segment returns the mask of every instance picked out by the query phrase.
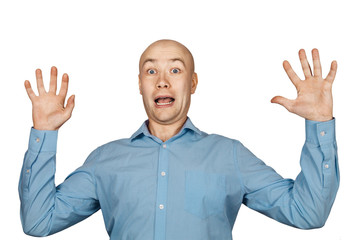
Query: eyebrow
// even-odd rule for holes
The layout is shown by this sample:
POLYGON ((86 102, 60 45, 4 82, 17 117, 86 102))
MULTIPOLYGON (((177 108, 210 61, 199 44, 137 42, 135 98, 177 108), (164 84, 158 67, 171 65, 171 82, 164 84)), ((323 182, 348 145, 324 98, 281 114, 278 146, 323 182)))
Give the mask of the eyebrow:
MULTIPOLYGON (((180 58, 174 58, 170 59, 172 62, 179 61, 185 66, 186 66, 184 61, 180 58)), ((146 59, 142 65, 142 67, 148 62, 154 62, 158 61, 155 59, 150 58, 146 59)))

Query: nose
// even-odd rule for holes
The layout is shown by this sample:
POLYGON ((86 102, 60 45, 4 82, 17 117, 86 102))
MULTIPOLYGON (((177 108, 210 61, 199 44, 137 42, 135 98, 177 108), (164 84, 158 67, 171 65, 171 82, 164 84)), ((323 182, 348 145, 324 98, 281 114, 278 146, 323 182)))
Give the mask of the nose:
POLYGON ((157 89, 164 88, 169 88, 170 86, 170 84, 166 76, 164 75, 166 74, 161 74, 159 77, 158 81, 156 83, 156 87, 157 89))

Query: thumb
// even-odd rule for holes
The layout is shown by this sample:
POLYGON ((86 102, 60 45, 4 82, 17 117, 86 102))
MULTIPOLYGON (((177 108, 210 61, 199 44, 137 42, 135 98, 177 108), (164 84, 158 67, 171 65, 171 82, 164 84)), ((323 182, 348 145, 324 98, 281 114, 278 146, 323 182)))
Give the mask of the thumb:
POLYGON ((276 96, 271 99, 271 103, 276 103, 281 105, 286 108, 289 112, 292 112, 292 108, 294 103, 294 100, 292 100, 285 98, 281 96, 276 96))
POLYGON ((73 96, 70 96, 68 100, 64 111, 66 116, 67 116, 68 120, 70 118, 75 105, 75 95, 71 95, 73 96))

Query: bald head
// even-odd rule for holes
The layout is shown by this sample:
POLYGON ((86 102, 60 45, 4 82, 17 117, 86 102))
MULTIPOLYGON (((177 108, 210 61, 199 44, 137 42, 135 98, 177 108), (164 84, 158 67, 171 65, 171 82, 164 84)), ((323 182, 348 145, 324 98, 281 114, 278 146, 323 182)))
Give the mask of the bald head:
MULTIPOLYGON (((139 63, 139 89, 142 96, 145 109, 149 119, 148 127, 153 136, 156 128, 162 125, 160 133, 165 129, 172 129, 173 127, 179 130, 178 127, 183 125, 186 120, 191 101, 191 94, 194 94, 198 83, 197 75, 194 71, 194 63, 193 56, 187 48, 179 42, 171 40, 159 40, 148 46, 142 54, 139 63)), ((164 141, 162 137, 158 137, 164 141)), ((166 136, 164 139, 168 139, 166 136)))
POLYGON ((142 54, 140 58, 139 65, 139 71, 147 61, 154 61, 153 57, 152 57, 154 53, 170 54, 177 53, 178 53, 179 57, 174 60, 177 60, 182 61, 185 66, 193 73, 195 69, 194 60, 192 55, 190 51, 182 44, 176 41, 167 39, 163 39, 154 42, 148 46, 142 54))

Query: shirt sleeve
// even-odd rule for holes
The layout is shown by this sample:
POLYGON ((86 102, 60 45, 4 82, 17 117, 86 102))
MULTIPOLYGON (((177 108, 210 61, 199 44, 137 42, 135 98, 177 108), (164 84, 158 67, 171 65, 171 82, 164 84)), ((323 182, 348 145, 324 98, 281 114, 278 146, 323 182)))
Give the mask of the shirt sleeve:
POLYGON ((324 225, 327 219, 334 201, 339 185, 339 174, 337 150, 337 146, 335 136, 335 119, 327 122, 319 122, 306 120, 306 140, 302 150, 300 159, 301 171, 295 181, 291 179, 284 179, 272 169, 254 155, 239 142, 236 147, 236 156, 239 170, 245 193, 243 203, 249 207, 282 223, 296 227, 305 229, 318 228, 324 225))
POLYGON ((63 183, 56 187, 54 182, 57 139, 58 131, 42 131, 32 128, 30 133, 29 146, 24 158, 23 166, 21 171, 19 185, 19 195, 21 203, 21 207, 20 212, 23 229, 26 234, 34 236, 44 236, 53 234, 66 228, 88 217, 99 209, 99 205, 96 194, 96 186, 92 172, 92 162, 97 158, 98 150, 93 151, 89 156, 84 165, 69 175, 63 183))

